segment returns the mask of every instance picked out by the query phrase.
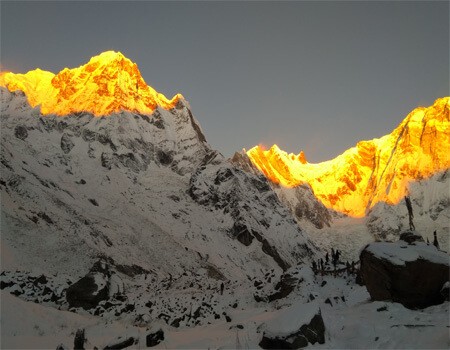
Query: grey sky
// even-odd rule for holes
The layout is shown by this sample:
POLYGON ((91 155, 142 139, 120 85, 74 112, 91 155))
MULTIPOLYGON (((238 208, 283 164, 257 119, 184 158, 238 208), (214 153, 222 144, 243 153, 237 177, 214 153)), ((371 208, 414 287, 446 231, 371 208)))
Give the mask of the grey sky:
POLYGON ((16 72, 25 72, 37 67, 55 72, 65 67, 75 67, 85 63, 92 56, 109 49, 120 51, 138 65, 147 83, 169 97, 180 91, 190 103, 194 114, 200 122, 210 143, 228 157, 237 150, 261 143, 269 146, 274 143, 289 152, 297 153, 303 149, 309 161, 316 162, 334 157, 360 140, 382 136, 390 131, 417 105, 431 105, 436 98, 449 95, 449 2, 210 2, 11 2, 1 1, 1 63, 4 68, 16 72))

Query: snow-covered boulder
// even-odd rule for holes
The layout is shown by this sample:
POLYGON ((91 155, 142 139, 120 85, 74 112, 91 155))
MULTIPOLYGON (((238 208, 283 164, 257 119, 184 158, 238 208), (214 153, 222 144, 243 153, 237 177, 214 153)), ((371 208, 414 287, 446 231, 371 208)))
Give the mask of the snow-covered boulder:
POLYGON ((361 274, 372 300, 390 300, 401 303, 408 308, 422 308, 438 304, 444 301, 440 291, 445 282, 449 280, 449 256, 432 245, 417 241, 410 244, 404 241, 400 240, 394 243, 386 242, 378 242, 367 245, 360 254, 361 268, 361 274))
POLYGON ((325 328, 318 303, 313 302, 306 304, 298 302, 289 307, 278 312, 270 321, 266 323, 266 328, 259 346, 264 349, 297 349, 305 347, 310 343, 314 345, 317 341, 320 345, 325 343, 325 328))

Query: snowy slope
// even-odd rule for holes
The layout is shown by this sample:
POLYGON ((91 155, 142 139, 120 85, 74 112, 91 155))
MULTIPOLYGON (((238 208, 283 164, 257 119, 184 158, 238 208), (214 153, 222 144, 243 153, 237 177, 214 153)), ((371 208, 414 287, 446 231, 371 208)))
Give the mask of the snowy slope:
MULTIPOLYGON (((450 219, 450 172, 447 170, 431 177, 420 181, 410 183, 408 187, 414 217, 413 222, 416 229, 423 237, 433 243, 433 233, 435 230, 442 250, 449 251, 450 219)), ((409 229, 409 220, 407 208, 404 199, 396 205, 391 205, 384 203, 379 203, 367 214, 366 223, 369 230, 377 239, 392 241, 397 240, 401 232, 409 229)))
MULTIPOLYGON (((88 313, 99 314, 106 319, 120 319, 131 324, 150 324, 156 321, 183 327, 190 327, 223 319, 235 303, 255 303, 253 296, 257 289, 253 282, 271 279, 270 288, 274 287, 284 270, 298 264, 309 264, 317 250, 298 227, 287 209, 282 206, 264 178, 243 172, 211 149, 185 101, 180 101, 174 109, 157 108, 151 116, 124 112, 100 118, 84 113, 64 117, 42 116, 37 108, 30 108, 23 93, 2 89, 1 179, 2 287, 27 301, 37 300, 44 305, 85 313, 82 309, 70 308, 65 299, 65 289, 86 274, 99 259, 109 264, 114 277, 109 281, 111 289, 124 295, 124 300, 111 299, 112 305, 102 304, 88 313), (217 295, 222 282, 229 297, 223 300, 217 295), (45 284, 36 282, 42 273, 46 278, 45 284)), ((105 284, 102 276, 96 275, 100 284, 105 284)))

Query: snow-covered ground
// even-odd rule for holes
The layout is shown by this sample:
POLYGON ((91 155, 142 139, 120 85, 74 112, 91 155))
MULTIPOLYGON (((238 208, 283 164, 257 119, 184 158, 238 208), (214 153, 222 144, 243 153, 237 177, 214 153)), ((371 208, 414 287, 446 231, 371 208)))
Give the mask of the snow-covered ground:
MULTIPOLYGON (((110 320, 89 315, 68 312, 22 300, 3 291, 1 295, 2 307, 1 319, 2 327, 2 348, 53 348, 62 343, 68 348, 72 347, 76 331, 84 327, 87 340, 86 346, 102 348, 133 336, 136 341, 134 348, 145 348, 147 335, 159 329, 164 331, 164 341, 154 347, 163 349, 188 348, 221 348, 250 349, 257 348, 264 332, 269 329, 276 330, 276 325, 294 325, 296 320, 307 319, 311 310, 319 306, 325 325, 325 344, 310 344, 309 348, 338 349, 382 349, 391 348, 444 349, 450 346, 448 326, 449 302, 421 310, 410 310, 397 303, 383 302, 371 302, 365 288, 354 284, 354 277, 317 276, 309 282, 302 282, 301 287, 286 299, 270 304, 263 304, 250 301, 243 304, 229 313, 230 323, 223 319, 213 321, 209 324, 193 327, 173 328, 162 322, 156 321, 147 326, 138 326, 122 321, 110 320), (314 297, 314 301, 305 300, 303 288, 314 297)), ((225 293, 222 298, 227 301, 234 300, 234 296, 225 293)))

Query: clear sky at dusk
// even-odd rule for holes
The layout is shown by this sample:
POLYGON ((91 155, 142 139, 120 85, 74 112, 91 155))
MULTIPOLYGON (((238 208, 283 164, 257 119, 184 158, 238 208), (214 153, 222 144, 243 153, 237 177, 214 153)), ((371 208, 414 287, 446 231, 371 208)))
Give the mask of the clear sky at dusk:
POLYGON ((285 151, 297 153, 304 149, 308 161, 315 162, 332 158, 360 140, 382 136, 390 131, 417 105, 431 105, 436 98, 449 95, 449 1, 381 2, 155 2, 145 1, 59 2, 53 1, 15 2, 1 1, 1 63, 3 69, 18 72, 39 68, 56 72, 65 67, 75 67, 87 62, 90 57, 106 50, 120 51, 138 65, 142 75, 148 84, 169 97, 180 91, 190 103, 193 113, 200 122, 211 145, 228 157, 238 150, 260 144, 269 145, 276 143, 285 151))

